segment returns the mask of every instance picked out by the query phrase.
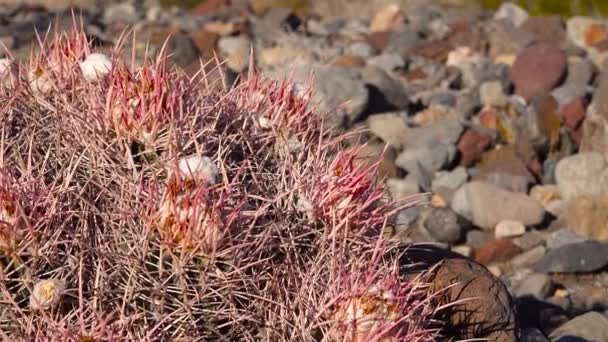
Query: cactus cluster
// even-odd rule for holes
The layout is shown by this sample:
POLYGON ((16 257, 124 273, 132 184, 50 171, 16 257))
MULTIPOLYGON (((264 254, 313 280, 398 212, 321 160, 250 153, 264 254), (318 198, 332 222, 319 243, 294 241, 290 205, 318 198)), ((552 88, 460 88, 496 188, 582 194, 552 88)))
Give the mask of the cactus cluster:
POLYGON ((82 341, 101 340, 290 340, 361 341, 382 340, 431 341, 435 336, 432 299, 423 277, 406 280, 396 259, 384 257, 396 244, 383 236, 383 229, 398 206, 386 198, 383 184, 376 179, 377 163, 357 163, 357 148, 344 149, 346 136, 333 134, 310 102, 312 87, 264 80, 252 70, 235 86, 211 82, 204 65, 193 77, 169 66, 165 49, 157 56, 145 56, 143 66, 121 60, 121 42, 108 55, 94 50, 77 23, 73 32, 46 34, 26 64, 8 58, 0 61, 0 197, 2 204, 0 234, 0 337, 15 336, 26 340, 49 339, 82 341))

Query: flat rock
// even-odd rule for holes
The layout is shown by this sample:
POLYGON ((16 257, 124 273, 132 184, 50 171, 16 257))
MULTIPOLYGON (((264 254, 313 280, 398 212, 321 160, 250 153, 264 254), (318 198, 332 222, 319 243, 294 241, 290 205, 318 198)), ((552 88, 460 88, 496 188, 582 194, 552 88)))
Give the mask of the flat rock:
POLYGON ((585 242, 569 244, 561 247, 549 250, 545 257, 534 267, 538 272, 551 273, 567 273, 590 272, 596 271, 608 265, 608 245, 593 241, 585 241, 585 242))

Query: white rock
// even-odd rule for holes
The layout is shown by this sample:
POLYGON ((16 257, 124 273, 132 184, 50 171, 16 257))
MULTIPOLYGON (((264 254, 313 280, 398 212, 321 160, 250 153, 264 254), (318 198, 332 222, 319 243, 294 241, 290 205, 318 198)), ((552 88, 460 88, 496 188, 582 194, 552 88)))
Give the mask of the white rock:
POLYGON ((521 25, 528 19, 529 15, 526 10, 513 3, 509 2, 504 2, 494 14, 494 20, 506 19, 507 20, 514 24, 513 25, 517 27, 521 25))
POLYGON ((502 220, 496 225, 495 230, 495 236, 497 239, 502 238, 506 238, 520 236, 524 234, 526 230, 524 224, 518 221, 512 220, 502 220))
POLYGON ((99 53, 92 53, 82 62, 80 64, 80 68, 85 79, 90 82, 99 80, 109 73, 112 65, 111 59, 107 56, 103 54, 99 53))
POLYGON ((559 161, 556 167, 555 173, 556 181, 561 197, 566 200, 585 195, 604 195, 608 194, 608 165, 603 155, 596 152, 584 152, 571 156, 567 157, 559 161))

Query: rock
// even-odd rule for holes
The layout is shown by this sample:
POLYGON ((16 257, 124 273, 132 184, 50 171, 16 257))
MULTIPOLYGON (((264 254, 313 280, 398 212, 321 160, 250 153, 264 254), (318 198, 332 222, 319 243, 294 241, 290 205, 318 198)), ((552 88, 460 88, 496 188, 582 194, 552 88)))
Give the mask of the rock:
POLYGON ((458 167, 451 171, 442 172, 440 175, 436 176, 432 183, 431 188, 433 192, 437 192, 441 189, 447 189, 451 191, 455 191, 464 184, 465 184, 468 179, 468 174, 465 167, 458 167))
POLYGON ((484 154, 479 165, 479 172, 473 178, 473 180, 480 180, 488 182, 509 191, 527 193, 528 186, 536 182, 535 175, 531 173, 529 165, 523 160, 524 156, 517 150, 515 146, 507 146, 489 151, 484 154))
POLYGON ((372 57, 367 60, 368 65, 374 66, 382 69, 390 73, 396 69, 404 68, 405 62, 400 54, 394 53, 384 53, 379 55, 372 57))
POLYGON ((283 44, 261 50, 258 57, 261 65, 268 67, 274 67, 291 64, 289 63, 304 64, 314 62, 315 58, 311 52, 307 50, 291 44, 283 44))
POLYGON ((494 20, 498 20, 505 19, 511 22, 515 27, 522 25, 529 17, 527 11, 513 3, 510 2, 506 2, 501 4, 501 5, 498 9, 494 14, 494 20))
POLYGON ((399 211, 395 219, 395 233, 399 235, 405 235, 405 233, 408 233, 409 228, 416 222, 421 214, 421 208, 418 206, 414 206, 399 211))
POLYGON ((549 295, 551 291, 553 286, 551 278, 547 275, 542 273, 534 273, 532 274, 526 275, 524 279, 515 287, 514 292, 515 297, 531 296, 539 300, 543 300, 549 295))
POLYGON ((468 258, 472 255, 472 249, 470 246, 464 245, 457 245, 459 246, 454 246, 451 248, 451 252, 452 251, 468 258))
POLYGON ((561 247, 549 250, 543 259, 535 266, 535 270, 539 272, 550 273, 567 273, 590 272, 596 271, 608 265, 608 245, 603 244, 595 241, 587 241, 583 242, 568 244, 561 247))
POLYGON ((352 149, 356 150, 356 157, 353 161, 353 165, 365 168, 370 168, 379 160, 381 160, 378 171, 378 177, 385 178, 397 177, 398 174, 396 166, 394 162, 396 157, 395 150, 389 147, 388 148, 383 144, 366 144, 364 145, 358 145, 352 149))
POLYGON ((585 17, 575 16, 567 20, 567 36, 569 40, 586 51, 591 59, 598 65, 601 65, 605 56, 602 52, 606 49, 606 41, 608 38, 608 28, 603 20, 585 17))
POLYGON ((134 24, 140 20, 140 16, 137 11, 134 4, 128 1, 111 4, 106 7, 103 14, 103 19, 105 23, 110 24, 119 23, 129 25, 134 24))
POLYGON ((434 172, 439 170, 450 163, 453 159, 455 155, 455 148, 451 145, 449 145, 437 140, 432 140, 426 142, 415 148, 408 148, 398 155, 396 162, 398 166, 406 170, 410 167, 411 163, 419 162, 422 167, 430 172, 434 172))
POLYGON ((546 243, 547 249, 557 249, 570 244, 574 244, 584 242, 589 240, 587 237, 581 236, 577 234, 573 231, 567 228, 562 228, 550 234, 547 239, 546 243))
POLYGON ((537 185, 532 187, 529 195, 540 203, 546 207, 550 203, 561 199, 560 195, 559 190, 556 185, 537 185))
POLYGON ((573 98, 573 100, 564 106, 561 112, 561 115, 570 135, 575 142, 579 145, 581 144, 583 136, 583 129, 582 125, 584 121, 586 108, 587 105, 585 97, 581 96, 573 98))
POLYGON ((566 36, 565 27, 562 17, 558 15, 547 15, 543 16, 533 16, 528 18, 520 27, 521 29, 530 33, 534 37, 536 41, 543 42, 547 42, 560 45, 563 42, 566 36))
MULTIPOLYGON (((415 114, 411 121, 414 124, 420 126, 426 126, 431 124, 440 122, 443 120, 458 120, 460 117, 459 113, 444 105, 436 104, 429 104, 428 108, 415 114)), ((439 94, 440 97, 443 94, 439 94)))
POLYGON ((239 36, 235 36, 221 37, 218 41, 218 49, 227 59, 226 64, 230 69, 236 72, 243 72, 248 66, 251 49, 251 41, 243 35, 239 36))
POLYGON ((547 252, 545 246, 539 245, 527 251, 525 251, 513 257, 511 261, 511 265, 516 269, 527 267, 531 267, 535 265, 540 262, 547 252))
POLYGON ((439 242, 451 244, 455 243, 460 240, 462 236, 463 228, 457 214, 448 208, 431 208, 423 214, 422 224, 427 230, 433 238, 434 238, 439 242))
POLYGON ((562 325, 551 333, 550 337, 552 341, 560 342, 577 341, 608 341, 608 318, 597 312, 590 312, 585 314, 578 316, 562 325))
POLYGON ((437 319, 445 324, 442 331, 455 340, 462 340, 478 338, 494 341, 516 341, 517 323, 510 295, 504 284, 480 264, 449 251, 444 251, 430 245, 428 246, 411 246, 401 259, 401 265, 419 264, 421 270, 434 270, 430 277, 430 293, 440 293, 438 304, 460 303, 456 305, 447 305, 445 310, 440 310, 437 319))
POLYGON ((404 199, 408 197, 420 193, 420 188, 417 181, 411 178, 402 179, 398 178, 389 178, 387 181, 388 190, 393 200, 398 201, 404 199))
POLYGON ((395 113, 385 113, 383 114, 377 114, 369 116, 367 120, 367 125, 371 133, 378 137, 391 146, 399 147, 401 146, 405 136, 409 133, 410 130, 401 116, 395 113))
POLYGON ((369 27, 370 32, 380 32, 391 31, 396 29, 405 22, 405 15, 397 4, 392 4, 380 9, 375 15, 372 20, 369 27))
POLYGON ((537 231, 534 230, 527 232, 521 236, 514 238, 512 241, 524 251, 528 251, 534 248, 545 244, 545 240, 546 240, 545 236, 537 231))
POLYGON ((360 70, 360 75, 364 83, 369 89, 370 96, 368 110, 373 113, 391 110, 407 108, 410 102, 408 95, 405 90, 400 81, 391 76, 383 69, 371 66, 368 66, 360 70))
POLYGON ((489 232, 478 230, 471 230, 466 233, 466 244, 474 249, 477 249, 483 245, 492 238, 492 236, 489 232))
POLYGON ((608 242, 608 196, 579 196, 568 201, 558 218, 564 225, 580 236, 587 237, 602 242, 608 242))
POLYGON ((463 185, 455 191, 449 206, 458 214, 470 221, 472 220, 472 212, 471 201, 468 194, 468 183, 463 185))
POLYGON ((482 83, 479 90, 481 102, 484 106, 493 107, 504 107, 507 103, 507 99, 503 90, 501 82, 496 81, 486 82, 482 83))
POLYGON ((458 213, 465 217, 470 216, 473 223, 477 226, 486 229, 493 229, 500 221, 508 219, 519 221, 526 226, 532 226, 540 223, 544 217, 544 208, 535 200, 524 194, 516 193, 504 190, 486 182, 474 181, 464 185, 457 193, 462 190, 464 199, 460 198, 455 194, 452 205, 452 208, 458 213), (466 201, 469 205, 462 203, 455 203, 458 201, 466 201), (470 209, 470 213, 462 212, 466 208, 470 209))
POLYGON ((464 129, 462 122, 458 119, 445 119, 420 127, 410 129, 409 134, 406 135, 404 141, 404 147, 415 147, 430 141, 437 140, 446 144, 451 145, 456 144, 460 137, 464 129))
POLYGON ((293 68, 289 67, 284 67, 274 70, 265 72, 264 75, 270 79, 283 80, 289 75, 295 83, 303 85, 308 85, 311 74, 314 78, 314 86, 312 100, 312 104, 318 104, 318 113, 325 114, 331 112, 331 116, 327 118, 325 123, 327 127, 335 126, 339 128, 356 121, 363 113, 367 105, 369 97, 368 92, 363 82, 358 76, 356 71, 346 68, 332 66, 300 65, 293 68))
MULTIPOLYGON (((513 59, 509 56, 516 56, 527 46, 534 42, 534 36, 528 32, 515 26, 510 22, 505 20, 487 22, 484 28, 490 45, 489 56, 497 61, 501 55, 500 61, 504 58, 507 60, 513 59)), ((507 62, 508 66, 513 63, 507 62)))
POLYGON ((460 165, 468 167, 474 164, 478 161, 485 150, 489 147, 492 142, 492 138, 489 136, 472 129, 466 129, 462 135, 458 144, 458 150, 460 153, 460 165))
POLYGON ((352 44, 346 47, 345 52, 346 55, 349 55, 356 56, 364 58, 368 58, 375 54, 376 52, 374 48, 368 43, 363 41, 359 41, 361 42, 355 42, 352 44))
POLYGON ((511 239, 497 239, 493 240, 490 240, 486 242, 474 251, 474 260, 482 264, 487 265, 498 262, 505 262, 511 260, 515 256, 521 253, 521 249, 516 245, 515 245, 511 239))
POLYGON ((580 151, 585 152, 599 152, 608 157, 608 115, 603 109, 603 104, 599 104, 597 100, 599 99, 598 95, 603 96, 597 93, 594 97, 594 101, 588 108, 586 117, 583 123, 582 132, 582 136, 580 144, 580 151))
POLYGON ((495 236, 497 239, 515 237, 523 235, 526 231, 525 226, 521 222, 512 220, 503 220, 498 223, 495 228, 495 236))
POLYGON ((550 342, 547 338, 543 333, 542 331, 536 328, 525 328, 524 330, 523 328, 521 335, 520 342, 550 342))
POLYGON ((182 33, 177 33, 172 35, 168 41, 167 48, 171 53, 170 60, 175 64, 182 67, 186 67, 195 61, 199 58, 199 52, 194 42, 189 35, 182 33))
POLYGON ((558 162, 555 172, 556 181, 562 198, 566 200, 585 195, 597 195, 608 194, 608 169, 605 157, 596 152, 585 152, 564 158, 558 162))
POLYGON ((593 78, 593 66, 591 62, 585 58, 577 56, 572 56, 568 58, 568 74, 563 84, 568 85, 587 86, 593 78))
POLYGON ((406 180, 411 180, 416 182, 422 190, 426 192, 430 191, 431 184, 433 176, 431 172, 423 167, 420 162, 416 161, 411 161, 404 165, 403 164, 404 168, 407 172, 406 180))
POLYGON ((512 68, 511 75, 515 88, 515 93, 529 101, 537 96, 550 91, 561 81, 566 71, 567 65, 566 57, 559 47, 550 43, 536 43, 524 49, 518 56, 512 68))

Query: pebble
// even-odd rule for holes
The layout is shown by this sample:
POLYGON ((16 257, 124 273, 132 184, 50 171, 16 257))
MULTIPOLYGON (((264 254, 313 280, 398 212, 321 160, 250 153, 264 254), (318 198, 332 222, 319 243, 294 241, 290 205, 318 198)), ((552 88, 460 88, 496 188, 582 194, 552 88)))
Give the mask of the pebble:
POLYGON ((439 242, 451 244, 458 242, 462 238, 463 232, 463 228, 461 225, 461 221, 456 214, 450 208, 430 208, 423 217, 422 224, 427 230, 433 238, 434 238, 439 242))
POLYGON ((515 237, 523 235, 526 231, 525 226, 521 222, 513 220, 502 220, 496 225, 495 230, 495 238, 502 238, 515 237))
POLYGON ((482 83, 479 89, 481 101, 484 106, 495 107, 504 107, 507 103, 507 99, 502 86, 501 82, 495 81, 482 83))
POLYGON ((526 275, 520 283, 516 285, 513 294, 517 297, 531 296, 539 300, 543 300, 549 295, 552 290, 553 284, 550 276, 546 274, 540 273, 531 273, 533 274, 526 275))
POLYGON ((501 4, 501 5, 494 14, 494 19, 497 20, 505 19, 511 22, 515 27, 522 25, 529 17, 527 11, 515 4, 510 2, 506 2, 501 4))
POLYGON ((585 195, 597 195, 608 194, 608 166, 603 155, 596 152, 583 152, 575 155, 564 158, 558 162, 555 172, 556 182, 562 198, 567 200, 585 195))
POLYGON ((588 238, 577 234, 573 231, 567 228, 563 228, 549 234, 549 235, 546 241, 546 245, 548 249, 558 249, 562 247, 570 244, 574 244, 584 242, 589 240, 588 238))
POLYGON ((534 44, 524 49, 518 56, 515 61, 511 70, 511 75, 515 88, 515 93, 529 101, 536 97, 552 90, 561 80, 567 69, 567 63, 566 56, 560 48, 554 44, 544 42, 534 44))
POLYGON ((576 317, 562 325, 551 333, 550 337, 552 341, 566 342, 569 341, 608 341, 608 318, 605 316, 597 312, 590 312, 576 317))
MULTIPOLYGON (((511 260, 511 265, 516 268, 526 267, 530 267, 536 264, 545 256, 547 252, 545 246, 539 245, 516 256, 511 260)), ((516 243, 516 245, 520 245, 516 243)))
POLYGON ((535 270, 546 273, 567 273, 590 272, 596 271, 608 265, 608 246, 604 244, 594 241, 586 241, 582 242, 568 244, 554 249, 550 249, 540 262, 535 266, 535 270))

